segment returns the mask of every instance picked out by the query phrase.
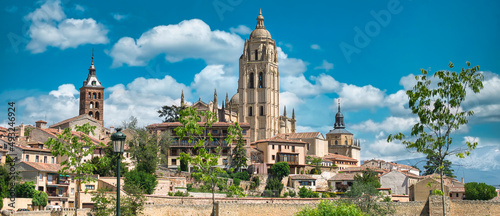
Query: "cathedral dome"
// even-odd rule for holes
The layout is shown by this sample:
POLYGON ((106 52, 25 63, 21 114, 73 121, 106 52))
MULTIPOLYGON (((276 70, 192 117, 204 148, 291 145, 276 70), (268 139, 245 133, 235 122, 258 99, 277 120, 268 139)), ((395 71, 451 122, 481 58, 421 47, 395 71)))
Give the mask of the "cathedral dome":
POLYGON ((235 93, 237 94, 233 95, 230 101, 231 105, 239 105, 239 93, 235 93))
POLYGON ((250 36, 250 38, 271 38, 270 32, 265 29, 259 28, 252 31, 252 32, 250 36))

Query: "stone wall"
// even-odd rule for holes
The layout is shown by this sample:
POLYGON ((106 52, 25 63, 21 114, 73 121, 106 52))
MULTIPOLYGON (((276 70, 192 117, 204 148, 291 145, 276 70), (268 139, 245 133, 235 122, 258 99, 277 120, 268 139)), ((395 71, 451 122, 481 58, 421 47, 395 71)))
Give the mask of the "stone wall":
MULTIPOLYGON (((12 216, 59 216, 74 215, 75 209, 73 208, 64 208, 60 210, 55 210, 51 211, 47 210, 39 211, 16 212, 13 213, 12 216)), ((78 212, 78 216, 86 216, 91 215, 91 209, 79 209, 78 212)))
POLYGON ((462 200, 460 201, 452 201, 451 204, 451 215, 500 215, 500 202, 498 201, 476 201, 466 200, 462 200))

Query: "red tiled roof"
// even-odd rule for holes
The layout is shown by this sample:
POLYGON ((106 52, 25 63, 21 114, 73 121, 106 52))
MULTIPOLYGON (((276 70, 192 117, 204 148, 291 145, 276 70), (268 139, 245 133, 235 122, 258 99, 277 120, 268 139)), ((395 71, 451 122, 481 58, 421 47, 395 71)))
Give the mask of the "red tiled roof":
POLYGON ((290 133, 278 134, 274 137, 278 138, 285 139, 287 138, 292 139, 312 138, 315 138, 322 134, 319 132, 303 132, 301 133, 290 133))
POLYGON ((357 172, 368 171, 368 170, 377 172, 378 173, 384 173, 388 172, 388 170, 376 168, 362 167, 348 167, 344 169, 343 168, 342 172, 357 172))
POLYGON ((35 151, 46 152, 51 152, 51 150, 46 148, 41 149, 39 148, 33 148, 29 146, 15 145, 17 147, 23 150, 35 151))
POLYGON ((41 171, 53 172, 57 172, 62 169, 62 166, 59 164, 49 164, 45 163, 29 162, 24 161, 20 163, 24 163, 33 168, 36 170, 41 171))
POLYGON ((46 123, 48 122, 41 120, 39 120, 34 123, 46 123))
MULTIPOLYGON (((153 124, 146 126, 146 128, 150 128, 165 127, 178 127, 183 125, 179 122, 164 122, 166 123, 161 123, 153 124)), ((234 123, 226 122, 214 122, 213 124, 212 122, 212 127, 234 125, 234 123)), ((248 123, 239 123, 240 126, 245 127, 250 127, 250 124, 248 123)), ((206 122, 199 122, 197 123, 201 126, 204 126, 206 122)))
POLYGON ((295 180, 315 180, 317 179, 313 177, 308 175, 302 175, 298 174, 300 175, 290 175, 290 179, 295 180))
POLYGON ((326 155, 321 159, 326 160, 339 160, 346 161, 357 162, 359 161, 355 159, 347 156, 336 154, 330 153, 326 155))
MULTIPOLYGON (((60 132, 58 129, 50 128, 43 128, 45 129, 40 129, 43 131, 54 137, 55 137, 63 132, 62 129, 60 132)), ((79 137, 85 133, 75 131, 71 131, 72 134, 79 137)), ((102 142, 94 138, 90 136, 88 136, 94 144, 99 144, 97 143, 102 142)))
POLYGON ((343 181, 354 180, 354 176, 358 174, 355 173, 339 173, 337 174, 333 177, 328 180, 330 181, 343 181))
POLYGON ((48 127, 51 128, 55 128, 61 125, 75 120, 83 117, 87 116, 88 119, 95 120, 96 122, 98 121, 94 119, 87 114, 81 114, 83 115, 79 115, 62 121, 57 123, 50 126, 48 127))
POLYGON ((264 139, 255 141, 255 142, 250 143, 251 145, 259 143, 267 142, 271 142, 288 143, 295 143, 302 144, 306 144, 308 143, 303 141, 297 140, 282 139, 274 137, 272 138, 264 139))

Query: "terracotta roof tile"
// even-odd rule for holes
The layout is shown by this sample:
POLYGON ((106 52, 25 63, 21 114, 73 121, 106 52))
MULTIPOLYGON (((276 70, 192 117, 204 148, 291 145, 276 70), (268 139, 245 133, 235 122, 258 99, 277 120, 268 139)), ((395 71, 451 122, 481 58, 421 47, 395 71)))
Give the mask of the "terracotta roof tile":
POLYGON ((45 163, 29 162, 24 161, 20 163, 24 163, 33 168, 36 170, 41 171, 53 172, 57 172, 62 169, 62 166, 59 164, 49 164, 45 163))
POLYGON ((289 139, 293 139, 310 138, 315 138, 321 135, 323 135, 319 132, 304 132, 300 133, 291 133, 277 134, 275 137, 279 138, 284 139, 288 137, 289 139))
POLYGON ((354 176, 358 174, 355 173, 339 173, 337 174, 333 177, 328 180, 330 181, 345 181, 354 180, 354 176))
POLYGON ((23 150, 35 151, 46 152, 51 152, 51 150, 46 148, 41 149, 39 148, 33 148, 29 146, 15 145, 17 147, 23 150))
POLYGON ((288 143, 293 143, 306 144, 308 143, 303 141, 297 140, 282 139, 274 137, 273 138, 258 140, 252 143, 250 143, 251 145, 259 143, 267 142, 271 142, 288 143))
POLYGON ((317 179, 313 177, 308 175, 302 175, 298 174, 300 175, 290 175, 290 178, 294 180, 315 180, 317 179))
POLYGON ((61 125, 75 120, 82 117, 87 116, 88 116, 89 119, 94 119, 87 114, 81 114, 83 115, 79 115, 62 121, 54 124, 48 127, 51 128, 55 128, 61 125))
POLYGON ((330 153, 326 155, 321 159, 326 160, 339 160, 346 161, 357 162, 359 161, 355 159, 347 156, 336 154, 330 153))

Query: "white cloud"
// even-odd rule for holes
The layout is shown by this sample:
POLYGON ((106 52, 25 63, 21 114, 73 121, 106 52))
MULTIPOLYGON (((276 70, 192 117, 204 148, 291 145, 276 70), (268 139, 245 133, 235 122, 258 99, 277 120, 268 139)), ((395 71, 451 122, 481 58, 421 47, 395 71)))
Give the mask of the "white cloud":
POLYGON ((408 102, 409 102, 407 94, 406 96, 406 91, 402 90, 400 90, 395 93, 389 95, 384 98, 384 105, 388 107, 391 112, 392 115, 405 116, 411 115, 411 111, 408 107, 408 102))
POLYGON ((111 14, 114 19, 118 21, 124 20, 124 19, 128 18, 129 15, 125 15, 117 13, 113 13, 111 14))
POLYGON ((247 35, 251 33, 253 31, 250 28, 244 25, 239 25, 239 26, 235 28, 233 27, 230 28, 230 32, 233 33, 239 34, 242 35, 247 35))
POLYGON ((333 63, 329 63, 328 61, 324 60, 323 61, 321 66, 314 67, 316 68, 313 69, 325 69, 323 70, 328 71, 332 69, 333 69, 334 66, 333 63))
POLYGON ((367 132, 379 133, 383 131, 387 133, 404 132, 409 131, 418 121, 418 117, 413 117, 405 118, 391 116, 387 118, 382 122, 375 122, 370 119, 360 123, 352 126, 353 129, 362 131, 367 132))
POLYGON ((295 76, 303 74, 307 69, 307 63, 301 60, 302 59, 292 58, 288 58, 288 55, 283 52, 281 48, 282 47, 277 47, 277 52, 278 56, 279 66, 280 75, 283 76, 295 76))
POLYGON ((237 57, 241 55, 244 41, 239 36, 235 34, 217 30, 212 31, 208 25, 201 20, 196 19, 182 21, 178 24, 164 26, 164 25, 157 26, 150 30, 142 34, 140 38, 136 39, 128 37, 122 37, 112 48, 109 54, 113 59, 113 66, 118 67, 127 64, 131 66, 139 66, 144 65, 150 60, 160 54, 165 54, 165 59, 169 62, 177 62, 187 58, 202 59, 208 64, 218 64, 237 63, 237 57))
POLYGON ((108 31, 102 24, 98 23, 92 18, 80 19, 67 18, 58 0, 53 1, 49 0, 42 5, 41 7, 30 13, 24 18, 32 23, 31 24, 28 31, 28 34, 31 39, 25 48, 34 53, 40 53, 45 51, 50 46, 62 49, 70 48, 74 48, 84 44, 105 44, 109 41, 106 35, 108 31))
POLYGON ((342 102, 342 106, 348 109, 355 110, 363 109, 368 108, 373 110, 377 107, 381 107, 384 105, 383 103, 385 92, 371 85, 368 85, 360 87, 355 85, 349 84, 344 84, 341 89, 338 93, 342 102))
POLYGON ((500 169, 500 141, 496 140, 483 141, 478 137, 465 136, 463 142, 464 145, 466 141, 478 142, 478 145, 476 149, 472 150, 469 156, 465 156, 465 158, 459 158, 453 155, 448 158, 452 163, 456 165, 461 166, 467 169, 474 169, 484 171, 491 171, 500 169))
POLYGON ((319 45, 317 44, 312 44, 311 47, 311 49, 318 50, 320 50, 321 49, 319 45))
POLYGON ((287 113, 290 118, 291 116, 291 112, 293 108, 298 106, 299 105, 304 103, 304 101, 295 94, 291 92, 282 92, 278 94, 280 95, 279 96, 280 112, 281 114, 284 107, 284 106, 288 106, 288 108, 287 113))
POLYGON ((218 89, 217 90, 218 96, 218 102, 220 106, 225 98, 225 93, 227 92, 230 94, 234 93, 237 88, 238 78, 235 76, 228 75, 225 71, 225 67, 222 65, 208 65, 199 73, 195 75, 194 80, 190 86, 194 90, 194 94, 201 97, 203 101, 213 100, 214 88, 218 89))
POLYGON ((78 92, 73 84, 64 84, 60 86, 59 85, 58 90, 54 90, 48 93, 51 95, 58 98, 61 97, 70 97, 79 94, 79 90, 78 92))
POLYGON ((86 11, 85 10, 85 7, 81 6, 83 5, 76 4, 75 6, 75 10, 82 12, 86 11))

